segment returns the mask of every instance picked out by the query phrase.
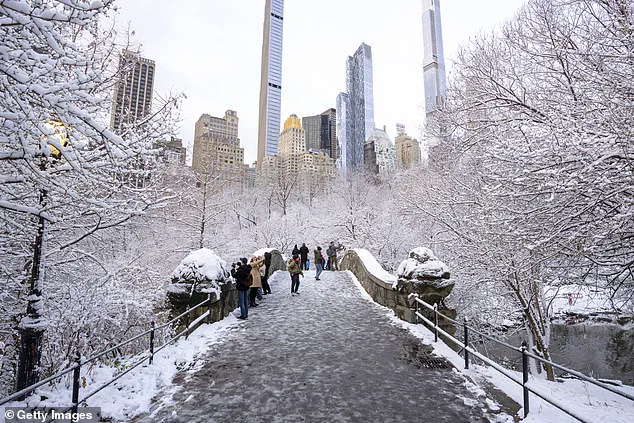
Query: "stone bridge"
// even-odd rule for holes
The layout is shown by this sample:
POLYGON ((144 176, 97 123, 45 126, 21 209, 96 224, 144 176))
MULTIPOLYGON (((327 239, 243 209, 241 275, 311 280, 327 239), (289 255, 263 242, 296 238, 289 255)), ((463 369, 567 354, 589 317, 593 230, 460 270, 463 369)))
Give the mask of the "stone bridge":
MULTIPOLYGON (((497 393, 484 394, 481 389, 468 389, 472 384, 445 361, 431 353, 431 348, 412 335, 394 316, 392 310, 374 303, 365 292, 353 273, 348 271, 324 272, 319 282, 315 280, 314 271, 309 271, 301 281, 300 295, 291 296, 289 274, 279 270, 271 278, 272 294, 264 297, 260 307, 249 309, 249 320, 237 322, 222 342, 212 346, 196 370, 184 370, 176 376, 177 393, 156 396, 151 412, 136 417, 133 422, 362 422, 468 422, 513 421, 510 416, 517 410, 504 410, 491 396, 497 393)), ((359 278, 364 279, 359 264, 348 262, 348 268, 355 268, 359 278)))

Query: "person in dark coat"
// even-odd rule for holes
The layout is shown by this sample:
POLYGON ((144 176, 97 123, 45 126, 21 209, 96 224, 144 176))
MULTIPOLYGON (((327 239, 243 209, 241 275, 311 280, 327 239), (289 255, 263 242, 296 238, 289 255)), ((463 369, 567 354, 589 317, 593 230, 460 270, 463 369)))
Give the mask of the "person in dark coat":
POLYGON ((264 268, 265 270, 264 275, 262 278, 262 287, 265 295, 266 294, 271 294, 271 289, 270 285, 268 281, 270 275, 270 271, 272 255, 270 252, 265 252, 264 255, 264 268))
POLYGON ((315 280, 319 281, 320 280, 319 276, 320 276, 323 270, 323 260, 322 250, 320 246, 318 246, 314 251, 314 261, 316 269, 316 275, 315 280))
POLYGON ((297 245, 296 243, 292 251, 292 255, 298 255, 299 257, 300 252, 297 245))
POLYGON ((247 265, 247 258, 242 258, 240 262, 236 263, 236 266, 232 269, 231 273, 236 282, 236 289, 238 292, 239 305, 241 314, 238 318, 244 320, 248 318, 248 295, 250 284, 251 266, 247 265))
POLYGON ((299 279, 300 274, 303 278, 304 277, 303 273, 300 267, 300 259, 298 255, 293 255, 293 258, 288 262, 287 266, 291 279, 291 294, 294 296, 299 293, 298 291, 300 282, 299 279))
POLYGON ((304 242, 301 248, 299 249, 301 262, 300 265, 301 270, 308 270, 307 264, 308 260, 308 257, 309 249, 304 242))

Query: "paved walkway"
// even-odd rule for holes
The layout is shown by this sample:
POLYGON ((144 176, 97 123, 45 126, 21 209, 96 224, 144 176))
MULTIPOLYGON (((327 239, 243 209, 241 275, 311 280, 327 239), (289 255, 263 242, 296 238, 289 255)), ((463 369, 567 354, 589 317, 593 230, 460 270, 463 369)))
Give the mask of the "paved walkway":
POLYGON ((273 295, 264 296, 260 307, 249 310, 249 320, 240 323, 224 342, 211 348, 202 368, 194 372, 182 372, 174 382, 182 387, 169 401, 159 401, 151 415, 139 416, 134 422, 432 422, 483 422, 504 420, 488 409, 484 402, 466 389, 463 377, 449 369, 426 368, 427 348, 405 330, 393 325, 383 311, 364 299, 349 275, 344 272, 323 272, 321 281, 315 281, 313 271, 301 280, 300 295, 292 297, 290 293, 290 278, 286 272, 278 272, 272 280, 273 295))

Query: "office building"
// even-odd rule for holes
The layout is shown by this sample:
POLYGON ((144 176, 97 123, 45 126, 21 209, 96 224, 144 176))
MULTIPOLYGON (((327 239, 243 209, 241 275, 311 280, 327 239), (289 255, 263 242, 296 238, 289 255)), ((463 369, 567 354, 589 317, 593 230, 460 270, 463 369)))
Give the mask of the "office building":
POLYGON ((366 138, 374 126, 373 77, 371 46, 362 43, 353 56, 348 57, 346 67, 346 85, 347 93, 341 93, 337 96, 336 123, 337 138, 340 150, 340 166, 345 176, 348 171, 364 166, 364 146, 366 138))
POLYGON ((280 132, 282 80, 283 15, 284 7, 284 0, 266 0, 265 7, 261 68, 261 79, 259 113, 258 142, 257 163, 261 165, 265 156, 276 156, 278 152, 278 137, 280 132))
POLYGON ((322 152, 335 160, 337 152, 336 129, 336 111, 333 107, 318 115, 302 117, 302 125, 305 131, 306 143, 307 150, 312 151, 317 151, 322 152))
POLYGON ((327 180, 336 176, 336 167, 335 160, 322 152, 312 150, 308 152, 306 148, 305 131, 298 117, 293 114, 284 122, 284 128, 279 137, 279 156, 265 156, 258 174, 260 180, 270 180, 274 178, 282 178, 288 181, 296 181, 296 190, 300 193, 309 192, 316 193, 316 186, 325 184, 327 180))
POLYGON ((112 105, 110 127, 115 133, 122 133, 127 125, 134 124, 137 120, 150 114, 152 107, 153 88, 155 69, 155 62, 141 57, 138 52, 124 50, 119 58, 117 81, 115 85, 112 105))
POLYGON ((429 120, 433 113, 444 101, 446 97, 446 81, 441 22, 440 7, 440 0, 422 0, 423 8, 422 22, 423 32, 423 65, 425 100, 425 111, 429 120))
POLYGON ((385 127, 383 129, 373 128, 370 132, 364 146, 364 155, 365 167, 371 172, 383 176, 393 173, 395 166, 395 150, 392 142, 386 132, 385 127))
POLYGON ((400 169, 407 169, 421 162, 421 151, 419 142, 415 139, 412 138, 403 132, 403 134, 397 136, 395 140, 396 162, 396 167, 400 169))
POLYGON ((195 171, 217 175, 223 183, 227 183, 245 185, 248 166, 244 164, 244 149, 240 147, 240 142, 238 135, 239 119, 236 112, 232 110, 226 110, 224 117, 215 117, 208 114, 202 114, 195 125, 192 167, 195 171))
POLYGON ((160 140, 155 143, 155 146, 162 149, 162 156, 164 160, 168 163, 172 164, 185 165, 186 161, 186 149, 182 143, 182 139, 178 138, 172 136, 169 141, 165 140, 160 140))

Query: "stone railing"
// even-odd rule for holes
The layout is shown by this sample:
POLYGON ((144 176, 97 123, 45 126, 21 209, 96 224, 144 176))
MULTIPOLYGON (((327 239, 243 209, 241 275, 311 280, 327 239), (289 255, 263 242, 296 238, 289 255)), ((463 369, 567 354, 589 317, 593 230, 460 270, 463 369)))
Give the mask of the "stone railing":
MULTIPOLYGON (((171 283, 167 289, 167 295, 170 311, 170 319, 185 312, 188 306, 193 307, 198 304, 207 299, 210 293, 212 297, 211 314, 211 322, 216 322, 221 320, 238 307, 237 291, 233 279, 230 277, 224 280, 215 281, 207 283, 203 282, 197 283, 194 287, 194 283, 171 283)), ((267 250, 272 254, 270 269, 271 276, 276 270, 286 270, 286 264, 281 254, 278 250, 267 250)), ((208 310, 206 306, 192 312, 190 316, 190 321, 193 321, 208 310)))
MULTIPOLYGON (((341 261, 341 270, 348 270, 352 272, 365 290, 372 298, 376 302, 393 310, 397 317, 411 323, 416 323, 415 302, 408 297, 412 293, 418 294, 428 301, 429 291, 421 292, 421 285, 413 282, 401 280, 385 271, 367 250, 359 249, 349 249, 341 261)), ((439 311, 454 319, 456 315, 455 310, 445 307, 442 299, 452 290, 444 288, 434 292, 434 298, 439 304, 439 311)), ((438 325, 450 334, 454 334, 456 330, 455 326, 441 317, 438 325)), ((428 315, 427 311, 420 310, 421 314, 428 315)))

